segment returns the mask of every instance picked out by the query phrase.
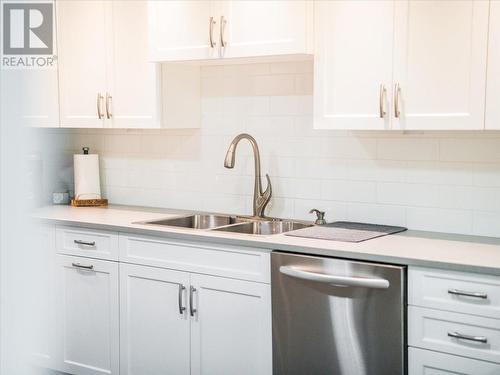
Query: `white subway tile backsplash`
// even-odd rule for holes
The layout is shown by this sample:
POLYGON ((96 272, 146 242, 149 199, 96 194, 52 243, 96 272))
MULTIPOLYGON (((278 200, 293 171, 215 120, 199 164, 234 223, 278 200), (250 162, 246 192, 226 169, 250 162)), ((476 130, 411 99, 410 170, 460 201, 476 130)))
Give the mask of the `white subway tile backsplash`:
POLYGON ((500 237, 500 212, 489 212, 475 211, 473 217, 473 234, 483 236, 500 237))
POLYGON ((295 75, 262 75, 260 76, 255 76, 251 83, 253 89, 252 91, 254 95, 261 96, 295 95, 295 75))
POLYGON ((322 137, 319 143, 321 148, 321 154, 326 157, 353 159, 376 159, 377 139, 350 137, 322 137))
POLYGON ((379 159, 394 160, 437 160, 439 149, 439 143, 437 139, 417 138, 389 138, 385 139, 383 138, 378 140, 377 154, 379 159))
POLYGON ((244 140, 238 145, 235 167, 227 170, 223 165, 226 150, 234 136, 247 131, 257 139, 261 153, 262 177, 268 172, 273 185, 273 199, 267 211, 268 215, 314 221, 314 216, 308 213, 311 208, 325 210, 329 221, 348 220, 407 226, 414 229, 494 236, 500 236, 500 133, 490 132, 359 132, 313 129, 312 60, 279 63, 237 64, 201 67, 202 123, 200 129, 131 130, 105 129, 51 130, 44 134, 57 139, 57 148, 49 152, 68 155, 56 166, 47 166, 52 172, 46 174, 45 179, 58 179, 57 188, 72 187, 71 154, 86 146, 100 154, 103 191, 112 203, 165 207, 245 214, 252 214, 254 165, 251 146, 244 140))
POLYGON ((433 185, 409 184, 402 183, 380 182, 377 186, 377 202, 381 204, 389 204, 411 206, 438 207, 439 201, 439 186, 433 185))
POLYGON ((479 164, 475 166, 473 177, 474 184, 478 186, 483 186, 500 187, 500 164, 479 164))
POLYGON ((467 234, 472 234, 473 222, 473 216, 472 211, 431 208, 417 208, 409 207, 407 210, 407 226, 411 229, 428 231, 467 234))
POLYGON ((355 160, 347 160, 347 178, 351 180, 370 181, 399 182, 403 181, 407 163, 399 161, 373 160, 355 160))
POLYGON ((386 225, 404 226, 406 222, 406 209, 402 206, 397 206, 373 204, 357 203, 349 203, 347 210, 347 217, 349 221, 371 223, 386 225))
POLYGON ((474 178, 474 164, 437 162, 436 161, 428 162, 423 162, 411 161, 407 163, 404 181, 410 183, 434 184, 453 185, 472 185, 474 178))
POLYGON ((496 163, 500 162, 500 139, 496 138, 491 139, 485 138, 471 138, 469 139, 455 138, 449 139, 440 139, 440 160, 447 161, 478 162, 491 163, 496 162, 496 163))
POLYGON ((376 202, 376 183, 372 182, 367 182, 340 180, 323 180, 321 183, 321 198, 327 200, 334 200, 348 202, 376 202))
POLYGON ((115 153, 124 154, 139 153, 141 150, 141 145, 140 136, 136 136, 127 134, 115 134, 111 135, 104 135, 104 151, 107 153, 115 153))

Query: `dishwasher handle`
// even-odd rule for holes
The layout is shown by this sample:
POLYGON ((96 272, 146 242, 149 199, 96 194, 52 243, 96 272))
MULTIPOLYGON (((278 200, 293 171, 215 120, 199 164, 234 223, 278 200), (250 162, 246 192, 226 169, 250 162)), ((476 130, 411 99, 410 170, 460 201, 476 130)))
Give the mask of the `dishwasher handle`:
POLYGON ((339 276, 316 273, 302 270, 289 266, 282 266, 278 269, 281 273, 291 277, 316 282, 325 283, 348 287, 360 287, 380 289, 385 289, 389 288, 390 284, 388 280, 380 278, 367 278, 344 276, 339 276))

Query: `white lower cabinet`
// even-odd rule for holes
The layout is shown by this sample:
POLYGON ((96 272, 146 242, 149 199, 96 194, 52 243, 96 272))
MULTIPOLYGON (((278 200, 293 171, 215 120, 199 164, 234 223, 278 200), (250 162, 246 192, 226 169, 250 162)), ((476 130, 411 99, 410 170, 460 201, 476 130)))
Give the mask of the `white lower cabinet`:
POLYGON ((498 364, 444 354, 427 350, 413 348, 409 348, 408 358, 409 362, 409 374, 412 375, 463 375, 495 375, 500 374, 500 365, 498 364))
POLYGON ((120 322, 121 375, 188 374, 231 374, 268 375, 272 374, 271 353, 271 324, 270 285, 264 284, 135 265, 124 264, 120 265, 120 322))
POLYGON ((56 265, 57 269, 57 287, 56 308, 58 320, 59 353, 63 355, 58 370, 75 375, 82 375, 119 374, 119 296, 118 263, 114 262, 62 255, 57 255, 56 265))
POLYGON ((500 280, 498 276, 416 267, 408 267, 408 317, 409 375, 443 375, 447 374, 474 375, 500 375, 500 315, 498 315, 499 301, 498 287, 500 280))
POLYGON ((55 260, 55 307, 56 326, 53 331, 56 343, 53 356, 39 364, 72 375, 202 375, 272 375, 272 332, 269 252, 247 248, 174 240, 58 225, 52 232, 51 243, 55 260))
POLYGON ((190 323, 186 306, 187 290, 189 283, 189 273, 136 265, 120 264, 120 275, 120 369, 122 375, 148 375, 165 374, 188 375, 190 371, 190 344, 189 340, 190 323))
POLYGON ((193 315, 191 326, 191 375, 205 374, 222 375, 257 375, 272 374, 271 295, 270 285, 203 275, 191 274, 191 284, 193 299, 192 311, 193 315))

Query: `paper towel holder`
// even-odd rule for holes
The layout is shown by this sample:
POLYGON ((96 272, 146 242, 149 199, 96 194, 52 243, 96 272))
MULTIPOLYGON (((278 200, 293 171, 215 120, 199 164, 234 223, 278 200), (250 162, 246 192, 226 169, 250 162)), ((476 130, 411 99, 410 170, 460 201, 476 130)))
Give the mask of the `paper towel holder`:
MULTIPOLYGON (((78 199, 79 197, 77 196, 71 200, 71 206, 78 207, 100 207, 107 206, 108 204, 108 200, 106 199, 78 199)), ((84 155, 88 155, 91 148, 87 147, 82 147, 82 150, 84 155)))

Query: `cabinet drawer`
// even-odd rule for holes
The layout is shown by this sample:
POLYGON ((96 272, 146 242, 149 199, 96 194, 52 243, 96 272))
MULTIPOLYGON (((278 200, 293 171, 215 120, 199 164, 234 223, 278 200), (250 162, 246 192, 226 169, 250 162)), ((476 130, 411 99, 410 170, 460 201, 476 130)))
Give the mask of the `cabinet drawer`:
POLYGON ((177 241, 154 237, 136 236, 120 234, 120 261, 124 262, 154 266, 191 272, 215 275, 239 279, 270 283, 270 255, 268 251, 241 247, 211 245, 192 242, 177 241))
POLYGON ((409 375, 455 375, 459 374, 464 375, 495 375, 500 374, 500 365, 492 363, 449 355, 415 348, 409 348, 409 375))
POLYGON ((413 305, 464 313, 500 319, 500 277, 495 276, 442 270, 437 270, 411 267, 408 272, 409 288, 408 304, 413 305))
POLYGON ((474 316, 463 314, 410 306, 408 310, 408 338, 410 346, 439 351, 477 359, 500 363, 500 320, 474 316), (463 338, 451 337, 451 335, 469 336, 469 339, 463 338), (482 340, 485 342, 478 342, 482 340))
POLYGON ((62 226, 58 226, 56 230, 56 245, 57 253, 108 260, 113 260, 117 261, 119 256, 118 243, 118 233, 112 232, 79 228, 62 226))

